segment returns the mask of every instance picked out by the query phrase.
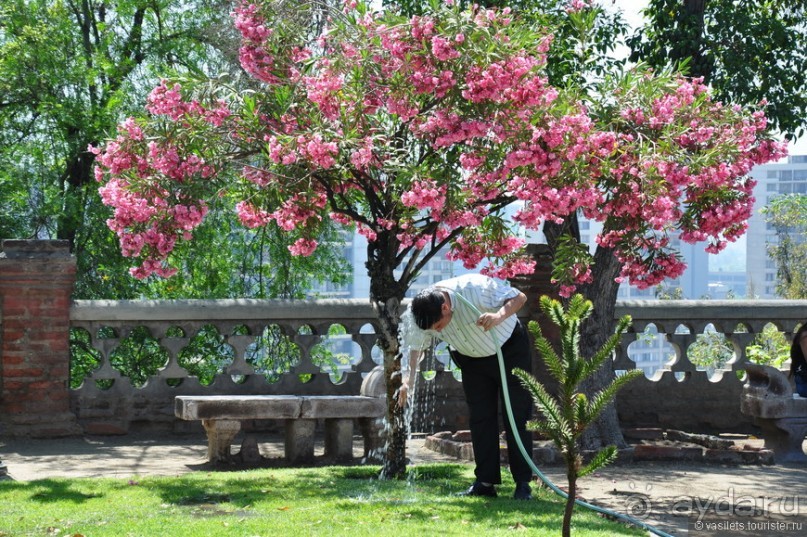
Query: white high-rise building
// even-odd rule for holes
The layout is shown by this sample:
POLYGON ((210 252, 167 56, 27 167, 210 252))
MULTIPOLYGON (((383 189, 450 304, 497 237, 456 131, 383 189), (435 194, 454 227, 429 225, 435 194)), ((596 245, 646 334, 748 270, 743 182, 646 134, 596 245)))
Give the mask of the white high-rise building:
POLYGON ((754 213, 749 222, 747 237, 747 259, 746 270, 748 277, 748 285, 758 298, 776 298, 777 271, 775 262, 767 256, 767 245, 776 242, 777 238, 773 227, 765 222, 765 218, 761 211, 775 196, 786 194, 807 194, 807 155, 793 155, 784 162, 761 165, 752 170, 751 175, 757 182, 754 192, 756 203, 754 213))

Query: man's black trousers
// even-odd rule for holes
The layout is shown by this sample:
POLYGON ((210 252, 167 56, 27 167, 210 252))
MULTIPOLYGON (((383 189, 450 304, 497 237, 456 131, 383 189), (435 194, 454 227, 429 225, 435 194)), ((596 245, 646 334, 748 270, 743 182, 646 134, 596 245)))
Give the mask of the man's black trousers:
MULTIPOLYGON (((496 355, 485 357, 469 357, 452 350, 450 355, 462 372, 462 383, 469 410, 469 422, 476 465, 475 474, 478 481, 495 484, 501 483, 499 440, 500 433, 499 420, 499 407, 505 425, 509 464, 515 482, 530 482, 532 471, 515 442, 507 415, 502 390, 498 360, 496 355)), ((524 326, 519 321, 510 337, 501 347, 506 374, 507 384, 517 431, 531 459, 532 457, 532 434, 524 427, 532 414, 533 402, 530 394, 522 385, 520 380, 511 373, 514 367, 532 373, 532 356, 530 339, 524 326)))

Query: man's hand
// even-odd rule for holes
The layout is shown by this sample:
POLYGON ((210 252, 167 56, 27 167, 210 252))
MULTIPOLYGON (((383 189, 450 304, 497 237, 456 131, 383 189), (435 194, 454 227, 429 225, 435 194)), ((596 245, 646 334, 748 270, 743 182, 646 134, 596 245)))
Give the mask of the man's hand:
POLYGON ((502 323, 505 318, 498 312, 496 313, 484 313, 476 320, 476 325, 482 328, 487 331, 496 326, 502 323))
POLYGON ((482 313, 475 323, 486 331, 487 331, 503 322, 509 317, 514 314, 525 304, 527 299, 524 293, 520 292, 513 298, 506 300, 500 309, 494 313, 482 313))
POLYGON ((406 405, 408 398, 409 387, 406 382, 403 382, 397 392, 397 400, 398 406, 402 408, 406 405))

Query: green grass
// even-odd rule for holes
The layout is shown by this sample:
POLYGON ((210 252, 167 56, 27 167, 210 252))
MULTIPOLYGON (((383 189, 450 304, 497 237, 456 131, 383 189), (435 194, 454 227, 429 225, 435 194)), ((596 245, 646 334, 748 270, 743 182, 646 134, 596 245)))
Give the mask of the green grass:
MULTIPOLYGON (((457 497, 472 480, 472 470, 465 464, 436 464, 411 467, 409 480, 378 481, 379 467, 329 467, 294 469, 266 469, 237 472, 198 472, 176 477, 134 477, 130 479, 46 479, 28 482, 1 481, 0 491, 0 536, 83 536, 88 537, 237 536, 350 536, 470 536, 523 535, 554 536, 560 535, 563 501, 548 490, 534 490, 534 501, 527 502, 512 500, 513 481, 503 483, 498 499, 457 497)), ((575 514, 573 533, 576 537, 611 537, 621 535, 645 535, 642 531, 606 519, 581 508, 575 514)))

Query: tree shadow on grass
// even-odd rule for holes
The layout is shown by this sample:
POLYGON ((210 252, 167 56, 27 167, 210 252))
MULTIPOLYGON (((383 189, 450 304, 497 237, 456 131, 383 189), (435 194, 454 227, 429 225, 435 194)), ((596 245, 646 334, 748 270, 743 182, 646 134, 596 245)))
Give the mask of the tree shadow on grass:
MULTIPOLYGON (((351 498, 357 495, 383 494, 401 488, 401 482, 397 480, 379 480, 381 466, 359 466, 341 467, 326 467, 267 469, 254 469, 245 471, 215 472, 216 480, 205 479, 204 473, 186 474, 170 481, 152 480, 148 485, 155 489, 164 502, 179 505, 188 505, 216 501, 241 506, 247 506, 271 498, 292 498, 296 501, 315 501, 319 499, 351 498)), ((410 469, 408 480, 424 484, 437 482, 464 481, 463 475, 467 470, 467 466, 459 464, 419 465, 410 469)))
POLYGON ((86 488, 86 480, 76 481, 65 479, 44 479, 31 482, 4 482, 3 487, 5 490, 12 491, 16 489, 21 490, 30 491, 30 500, 35 502, 46 503, 65 502, 82 503, 91 499, 103 497, 104 494, 82 490, 86 488))
MULTIPOLYGON (((207 515, 240 513, 244 516, 264 516, 267 512, 307 509, 317 506, 326 511, 334 511, 347 518, 367 519, 369 513, 380 520, 409 519, 423 526, 438 528, 444 524, 451 524, 455 529, 470 524, 513 529, 539 529, 546 535, 559 535, 562 523, 563 501, 549 491, 535 489, 535 499, 529 502, 514 500, 510 497, 514 484, 510 482, 501 486, 499 498, 475 498, 458 496, 472 477, 472 472, 466 464, 438 464, 413 466, 406 480, 382 480, 378 478, 380 467, 338 467, 271 470, 254 470, 223 475, 217 473, 214 481, 201 474, 190 474, 176 479, 148 481, 148 487, 161 497, 162 502, 193 511, 203 506, 207 515)), ((619 526, 594 513, 575 517, 575 528, 611 535, 638 535, 637 530, 619 526)))

